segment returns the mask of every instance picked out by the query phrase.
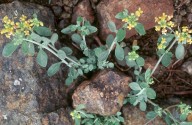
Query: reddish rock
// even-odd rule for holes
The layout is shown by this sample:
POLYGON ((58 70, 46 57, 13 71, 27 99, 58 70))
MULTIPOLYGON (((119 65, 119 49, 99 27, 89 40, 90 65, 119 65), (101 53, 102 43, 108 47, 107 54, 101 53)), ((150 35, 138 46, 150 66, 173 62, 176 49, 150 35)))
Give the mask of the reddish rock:
MULTIPOLYGON (((104 0, 100 2, 97 7, 97 15, 100 26, 100 31, 101 29, 100 35, 103 40, 105 40, 108 34, 111 33, 107 27, 107 22, 111 20, 112 21, 117 25, 117 28, 120 28, 122 25, 123 24, 121 20, 115 19, 115 15, 120 12, 126 9, 130 12, 134 12, 140 7, 143 11, 144 12, 141 16, 139 20, 140 23, 144 24, 145 29, 147 30, 154 27, 155 25, 155 20, 154 18, 162 15, 162 13, 165 13, 169 15, 173 15, 174 7, 173 9, 173 4, 172 0, 104 0)), ((134 29, 130 31, 127 34, 126 38, 128 38, 136 34, 135 30, 134 29)))
POLYGON ((94 13, 91 7, 91 5, 89 1, 90 0, 84 0, 78 4, 74 9, 74 11, 72 17, 72 22, 75 23, 78 16, 80 16, 84 17, 89 21, 92 23, 94 22, 94 13))
POLYGON ((125 98, 130 90, 128 86, 128 85, 131 80, 131 78, 113 71, 107 70, 103 70, 103 71, 94 76, 92 80, 88 81, 85 81, 82 83, 80 85, 75 91, 72 97, 73 101, 73 106, 75 107, 79 105, 79 104, 83 104, 86 106, 85 110, 90 113, 93 113, 105 116, 116 114, 121 108, 123 105, 124 98, 125 98))
MULTIPOLYGON (((123 107, 122 110, 125 122, 124 121, 124 125, 142 125, 146 124, 149 120, 146 117, 146 113, 148 112, 144 112, 142 111, 138 108, 131 105, 127 105, 123 107)), ((163 120, 162 118, 158 117, 157 118, 147 124, 148 125, 166 125, 166 124, 163 120)))

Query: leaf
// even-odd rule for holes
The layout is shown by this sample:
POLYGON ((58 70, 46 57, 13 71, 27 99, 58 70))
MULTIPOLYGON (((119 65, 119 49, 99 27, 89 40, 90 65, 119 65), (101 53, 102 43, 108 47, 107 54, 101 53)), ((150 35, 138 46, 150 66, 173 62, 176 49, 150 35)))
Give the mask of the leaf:
POLYGON ((65 59, 66 57, 66 53, 62 50, 60 48, 60 51, 59 49, 57 53, 59 58, 61 59, 65 59))
POLYGON ((124 51, 122 47, 117 43, 116 42, 115 54, 116 58, 121 61, 124 59, 124 51))
POLYGON ((112 44, 114 40, 114 36, 111 34, 107 36, 106 43, 109 48, 112 44))
POLYGON ((141 89, 138 83, 134 82, 133 82, 129 84, 129 87, 133 90, 141 90, 141 89))
POLYGON ((51 40, 51 43, 53 46, 58 39, 58 34, 54 33, 53 34, 50 40, 51 40))
POLYGON ((83 104, 79 104, 76 108, 76 110, 81 110, 86 108, 87 107, 83 104))
POLYGON ((149 79, 151 76, 151 69, 147 69, 145 73, 145 80, 149 79))
POLYGON ((141 36, 146 34, 145 28, 144 27, 141 23, 137 23, 136 27, 135 25, 135 30, 140 34, 138 35, 142 35, 141 36))
POLYGON ((52 33, 50 29, 46 27, 42 27, 44 26, 40 27, 35 27, 34 30, 36 33, 42 36, 47 36, 45 37, 51 36, 52 33))
POLYGON ((168 67, 171 62, 171 60, 172 54, 168 53, 166 53, 163 57, 161 61, 162 65, 166 67, 168 67))
POLYGON ((72 32, 71 29, 72 25, 69 25, 69 26, 61 30, 62 33, 65 34, 70 34, 72 32))
POLYGON ((129 60, 128 56, 126 56, 125 59, 126 59, 126 63, 129 67, 133 67, 137 65, 135 61, 133 60, 129 60))
POLYGON ((126 35, 126 31, 123 29, 119 29, 116 35, 118 43, 119 42, 120 42, 124 39, 126 35))
POLYGON ((180 125, 192 125, 192 122, 181 122, 180 125))
POLYGON ((65 80, 65 84, 68 86, 73 82, 73 78, 70 76, 65 80))
POLYGON ((162 38, 165 38, 167 43, 169 43, 175 36, 175 35, 170 33, 166 33, 166 35, 162 35, 162 36, 158 38, 158 42, 159 44, 162 40, 162 38))
POLYGON ((98 57, 98 60, 101 61, 105 61, 108 57, 108 51, 106 50, 102 52, 101 52, 98 57))
POLYGON ((146 111, 146 107, 147 107, 146 103, 143 101, 141 101, 139 107, 141 111, 146 111))
POLYGON ((185 48, 184 48, 183 44, 178 44, 177 49, 176 47, 175 55, 178 60, 181 59, 185 58, 184 57, 185 52, 185 48))
POLYGON ((146 88, 146 93, 148 98, 151 99, 155 99, 156 97, 156 92, 151 88, 146 88))
POLYGON ((35 50, 34 45, 33 43, 28 43, 28 54, 32 56, 35 54, 35 50))
POLYGON ((28 44, 25 40, 24 42, 23 40, 21 48, 23 53, 24 54, 28 54, 28 44))
POLYGON ((59 62, 58 63, 52 64, 49 68, 47 72, 48 76, 52 76, 58 72, 60 68, 60 65, 63 63, 59 62))
POLYGON ((42 39, 41 36, 40 36, 37 34, 33 32, 32 32, 30 36, 33 40, 40 43, 42 39))
POLYGON ((123 18, 127 17, 128 13, 128 10, 125 9, 123 12, 120 12, 114 17, 118 19, 123 19, 123 18))
POLYGON ((4 57, 10 57, 16 49, 17 49, 18 45, 14 45, 14 42, 9 42, 11 43, 8 43, 4 46, 2 54, 4 57))
POLYGON ((48 58, 47 54, 42 50, 44 49, 40 49, 37 55, 37 56, 36 60, 39 65, 43 67, 46 67, 47 65, 48 58))
POLYGON ((157 115, 157 113, 155 111, 151 111, 147 113, 146 118, 148 119, 152 119, 156 117, 157 115))
POLYGON ((90 33, 89 34, 95 33, 97 30, 97 28, 93 26, 87 26, 87 28, 88 28, 90 33))
POLYGON ((187 117, 187 115, 185 114, 181 114, 180 116, 180 120, 183 121, 185 121, 187 117))
POLYGON ((145 61, 142 57, 138 57, 136 60, 137 65, 140 66, 144 66, 145 61))
POLYGON ((107 24, 109 29, 110 29, 111 32, 116 32, 116 26, 114 22, 113 21, 109 21, 107 24))
POLYGON ((71 36, 71 37, 74 42, 78 44, 80 44, 82 40, 83 40, 79 34, 75 33, 71 36))
POLYGON ((70 55, 74 52, 68 47, 64 47, 60 49, 62 50, 67 54, 65 55, 70 55))

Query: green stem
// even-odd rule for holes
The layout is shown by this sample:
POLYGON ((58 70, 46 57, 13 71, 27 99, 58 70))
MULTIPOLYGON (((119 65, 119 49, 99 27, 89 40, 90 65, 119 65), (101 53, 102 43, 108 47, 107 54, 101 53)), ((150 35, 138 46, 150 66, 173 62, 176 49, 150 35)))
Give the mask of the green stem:
MULTIPOLYGON (((66 58, 67 59, 77 65, 80 66, 80 64, 69 57, 67 55, 66 58)), ((58 52, 58 50, 54 47, 52 45, 48 44, 48 46, 54 50, 56 52, 58 52)))
POLYGON ((176 38, 165 52, 164 54, 163 52, 163 54, 159 59, 152 71, 151 73, 151 77, 152 76, 160 63, 165 54, 170 51, 170 50, 177 41, 177 39, 176 38))
POLYGON ((116 43, 117 39, 117 38, 116 36, 112 43, 109 49, 108 50, 108 55, 107 58, 111 52, 113 48, 116 43))
POLYGON ((57 52, 56 54, 53 50, 46 46, 32 40, 24 39, 23 40, 30 42, 39 46, 47 50, 57 57, 64 63, 69 67, 71 67, 71 65, 63 59, 59 58, 59 55, 58 57, 57 52))

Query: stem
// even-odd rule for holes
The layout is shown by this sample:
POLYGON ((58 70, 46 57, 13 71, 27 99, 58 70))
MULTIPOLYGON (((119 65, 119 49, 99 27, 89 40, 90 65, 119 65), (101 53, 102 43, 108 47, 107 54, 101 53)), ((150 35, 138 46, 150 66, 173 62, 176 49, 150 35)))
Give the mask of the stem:
POLYGON ((63 59, 59 58, 59 55, 58 57, 57 52, 56 54, 53 50, 46 46, 32 40, 24 39, 23 40, 30 42, 39 46, 47 50, 57 57, 64 63, 69 67, 71 67, 71 65, 63 59))
POLYGON ((152 76, 160 63, 165 54, 170 51, 170 50, 177 41, 177 39, 176 38, 165 52, 164 54, 163 52, 163 54, 159 59, 152 71, 151 73, 151 77, 152 76))
POLYGON ((112 43, 109 49, 108 50, 108 55, 107 58, 111 52, 113 48, 116 43, 117 39, 117 38, 116 36, 112 43))
MULTIPOLYGON (((69 57, 67 55, 66 58, 67 59, 72 62, 79 66, 80 66, 80 64, 69 57)), ((48 44, 48 46, 54 50, 56 52, 58 52, 58 50, 54 47, 52 45, 48 44)))

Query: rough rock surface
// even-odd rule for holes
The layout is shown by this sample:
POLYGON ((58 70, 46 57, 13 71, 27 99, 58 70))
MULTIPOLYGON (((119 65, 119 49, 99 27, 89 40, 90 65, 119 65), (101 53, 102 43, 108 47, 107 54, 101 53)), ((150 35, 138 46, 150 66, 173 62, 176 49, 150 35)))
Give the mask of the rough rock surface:
MULTIPOLYGON (((38 66, 36 62, 34 57, 24 56, 19 48, 11 57, 7 58, 0 56, 0 101, 0 124, 3 125, 41 125, 42 112, 43 113, 51 112, 67 105, 67 100, 65 90, 66 92, 66 88, 64 84, 64 80, 65 76, 61 72, 56 75, 52 77, 48 77, 46 73, 46 69, 38 66)), ((0 5, 0 16, 1 14, 0 21, 6 15, 13 18, 15 12, 17 11, 19 17, 22 13, 28 17, 32 17, 33 13, 37 13, 39 19, 44 22, 45 26, 49 27, 54 28, 54 18, 52 12, 48 8, 37 5, 30 3, 23 3, 17 1, 7 4, 0 5)), ((5 36, 0 35, 0 53, 2 53, 3 47, 9 40, 4 37, 5 36)), ((57 59, 49 53, 49 64, 57 61, 57 59)), ((2 22, 0 22, 0 31, 2 28, 2 22)))
MULTIPOLYGON (((122 108, 122 112, 124 117, 125 123, 124 121, 124 125, 143 125, 149 121, 146 118, 146 112, 142 112, 139 108, 135 107, 134 107, 131 105, 127 105, 122 108)), ((148 125, 166 125, 166 123, 159 117, 156 118, 156 119, 147 124, 148 125)))
POLYGON ((190 58, 185 62, 184 62, 181 68, 181 70, 186 72, 190 75, 192 76, 192 58, 190 58))
POLYGON ((73 16, 72 17, 72 21, 73 23, 76 22, 77 17, 80 16, 84 17, 92 23, 93 23, 95 16, 94 18, 94 13, 91 7, 91 5, 89 1, 90 0, 84 0, 78 4, 74 9, 73 16))
POLYGON ((126 77, 125 75, 117 73, 117 72, 109 70, 104 70, 102 71, 93 77, 93 79, 89 81, 85 81, 78 86, 78 87, 75 91, 72 97, 73 101, 73 106, 75 107, 80 104, 84 104, 86 106, 85 110, 90 113, 92 113, 99 114, 104 116, 116 114, 121 108, 123 104, 124 98, 128 93, 130 90, 128 86, 128 84, 131 80, 131 78, 130 77, 126 77))
MULTIPOLYGON (((174 11, 173 7, 173 3, 172 0, 160 0, 162 1, 156 0, 102 0, 97 6, 97 15, 100 26, 100 31, 101 29, 100 35, 103 40, 105 40, 105 39, 109 33, 111 33, 109 29, 107 27, 107 22, 111 20, 112 21, 117 25, 117 29, 118 28, 122 26, 122 21, 120 20, 115 19, 115 15, 119 12, 125 10, 123 9, 128 9, 129 12, 134 12, 140 7, 143 11, 144 12, 141 17, 140 16, 139 22, 143 24, 146 30, 154 27, 155 23, 155 22, 154 18, 158 16, 162 15, 163 12, 169 15, 173 15, 173 11, 174 11)), ((132 30, 127 33, 126 38, 128 38, 131 36, 136 34, 135 30, 132 30)))

